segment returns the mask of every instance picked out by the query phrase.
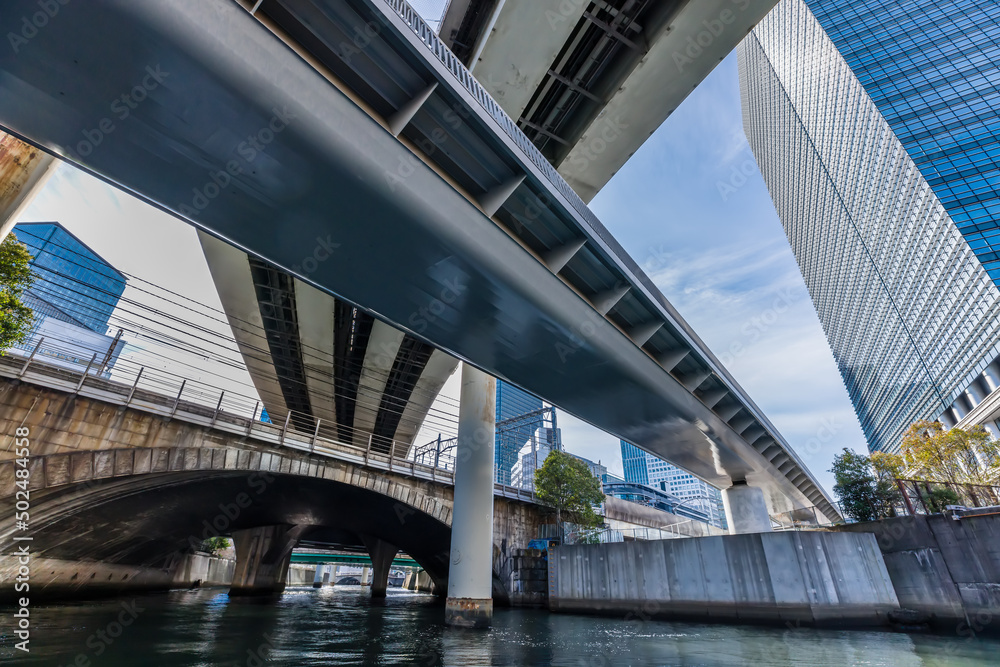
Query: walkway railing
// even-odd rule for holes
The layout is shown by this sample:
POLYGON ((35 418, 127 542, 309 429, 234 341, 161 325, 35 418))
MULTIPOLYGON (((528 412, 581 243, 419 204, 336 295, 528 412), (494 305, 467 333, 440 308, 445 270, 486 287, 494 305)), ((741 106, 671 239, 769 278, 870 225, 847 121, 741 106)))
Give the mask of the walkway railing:
POLYGON ((957 502, 946 502, 947 505, 958 505, 974 508, 1000 506, 1000 486, 967 484, 909 479, 896 479, 897 485, 902 495, 902 499, 909 516, 932 514, 942 512, 945 504, 938 493, 942 490, 949 490, 958 498, 957 502))
MULTIPOLYGON (((382 438, 351 428, 334 425, 308 415, 291 411, 273 423, 259 421, 261 405, 258 400, 164 372, 140 367, 131 384, 102 376, 96 355, 83 370, 38 360, 34 355, 16 356, 9 352, 0 358, 0 376, 19 380, 84 397, 214 429, 274 446, 439 483, 454 485, 454 457, 443 457, 434 464, 425 459, 413 460, 410 444, 382 438)), ((537 502, 533 492, 495 483, 495 494, 505 497, 530 502, 537 502)), ((116 376, 121 369, 116 365, 116 376)))

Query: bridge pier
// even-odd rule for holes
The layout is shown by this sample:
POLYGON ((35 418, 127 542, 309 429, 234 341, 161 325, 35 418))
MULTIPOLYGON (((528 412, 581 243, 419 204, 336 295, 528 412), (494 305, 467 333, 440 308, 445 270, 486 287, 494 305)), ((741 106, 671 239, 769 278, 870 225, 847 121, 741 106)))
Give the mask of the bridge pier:
POLYGON ((372 561, 373 576, 371 586, 371 598, 382 598, 386 597, 388 578, 393 560, 399 551, 397 547, 380 539, 365 535, 362 539, 372 561))
POLYGON ((467 363, 463 363, 456 454, 454 500, 448 588, 445 617, 446 624, 461 627, 490 627, 492 616, 492 560, 495 412, 496 379, 467 363))
POLYGON ((233 531, 232 536, 235 545, 236 559, 235 571, 230 589, 230 596, 244 596, 280 594, 285 588, 292 550, 305 526, 273 525, 233 531))
POLYGON ((741 534, 771 532, 772 526, 762 490, 756 487, 749 486, 745 480, 734 481, 733 485, 721 492, 730 535, 741 534))
POLYGON ((313 588, 321 588, 324 586, 333 584, 333 578, 334 566, 330 564, 317 564, 314 577, 313 588))

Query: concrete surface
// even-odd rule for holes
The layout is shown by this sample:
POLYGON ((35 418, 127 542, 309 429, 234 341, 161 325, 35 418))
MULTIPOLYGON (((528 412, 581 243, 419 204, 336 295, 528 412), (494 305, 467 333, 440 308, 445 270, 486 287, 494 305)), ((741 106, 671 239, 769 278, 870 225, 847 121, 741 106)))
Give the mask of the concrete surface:
POLYGON ((778 532, 668 540, 556 547, 549 555, 549 608, 555 611, 585 612, 639 618, 670 618, 687 620, 830 626, 875 626, 887 623, 889 612, 900 607, 875 539, 864 534, 810 532, 778 532))

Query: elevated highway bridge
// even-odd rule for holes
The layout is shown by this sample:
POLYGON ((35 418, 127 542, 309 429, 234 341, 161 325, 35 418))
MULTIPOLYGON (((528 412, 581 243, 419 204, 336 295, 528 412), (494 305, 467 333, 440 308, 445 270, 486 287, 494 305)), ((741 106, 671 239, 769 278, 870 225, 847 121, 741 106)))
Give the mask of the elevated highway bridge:
MULTIPOLYGON (((325 417, 341 429, 379 427, 376 454, 395 460, 427 406, 416 404, 408 419, 387 419, 389 408, 412 403, 405 390, 422 382, 432 395, 453 362, 439 352, 526 389, 555 405, 712 483, 753 511, 730 515, 730 525, 766 525, 766 516, 814 506, 821 521, 839 519, 838 511, 780 433, 604 227, 547 157, 419 16, 403 0, 105 0, 67 4, 8 51, 0 51, 0 127, 198 227, 229 317, 257 315, 256 345, 271 358, 247 362, 262 397, 292 431, 306 432, 325 417), (379 321, 387 347, 372 367, 381 379, 362 388, 368 356, 360 362, 354 416, 338 413, 337 391, 355 391, 350 383, 323 390, 318 379, 345 359, 337 353, 337 314, 351 312, 352 326, 379 321), (324 363, 310 368, 300 352, 307 347, 327 351, 324 363), (323 316, 300 319, 299 297, 320 295, 306 312, 323 316)), ((0 7, 2 25, 19 25, 39 10, 33 0, 11 0, 0 7)), ((251 536, 272 551, 301 535, 273 527, 251 536)), ((462 398, 486 401, 490 384, 470 372, 462 398)), ((626 24, 604 21, 601 29, 612 41, 633 40, 626 24)), ((468 437, 493 423, 468 414, 468 437)), ((482 491, 492 477, 471 463, 482 491)))
MULTIPOLYGON (((6 129, 173 213, 302 282, 346 301, 396 328, 508 381, 723 488, 744 482, 763 490, 772 514, 813 505, 830 520, 839 514, 789 444, 526 136, 412 9, 399 0, 266 0, 244 6, 232 0, 109 1, 67 5, 22 48, 0 55, 0 122, 6 129), (109 106, 131 92, 142 98, 118 118, 109 106)), ((5 25, 37 10, 32 2, 15 0, 0 8, 5 25)))

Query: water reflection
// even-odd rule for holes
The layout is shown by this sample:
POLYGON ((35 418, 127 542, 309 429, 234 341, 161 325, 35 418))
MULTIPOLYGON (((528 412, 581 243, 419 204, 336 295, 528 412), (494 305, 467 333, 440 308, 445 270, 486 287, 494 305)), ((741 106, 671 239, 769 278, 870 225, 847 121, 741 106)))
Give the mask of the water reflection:
POLYGON ((860 665, 899 667, 949 665, 997 665, 1000 641, 884 632, 820 631, 801 628, 769 628, 634 621, 551 614, 542 611, 498 610, 491 631, 471 631, 443 627, 443 606, 427 595, 392 590, 385 601, 370 601, 367 590, 359 587, 293 588, 276 601, 230 600, 223 590, 182 591, 123 600, 34 607, 32 611, 33 629, 30 656, 13 650, 9 612, 0 612, 0 659, 4 664, 59 666, 77 664, 128 666, 198 667, 343 664, 447 666, 494 665, 543 665, 585 667, 686 665, 827 666, 860 665), (123 605, 135 605, 135 621, 124 628, 115 624, 123 615, 123 605))

